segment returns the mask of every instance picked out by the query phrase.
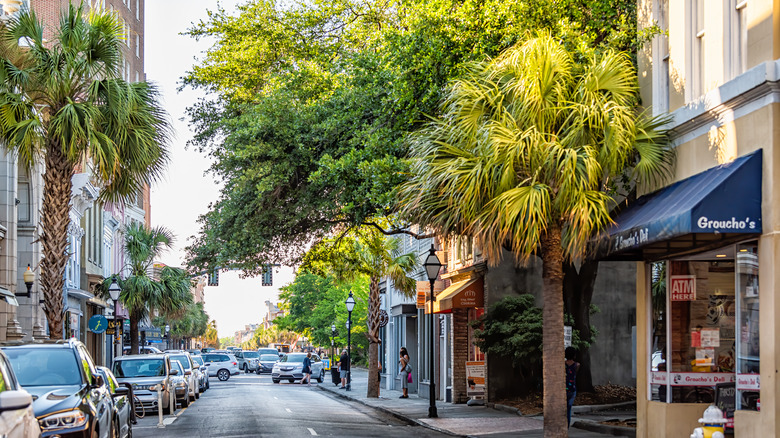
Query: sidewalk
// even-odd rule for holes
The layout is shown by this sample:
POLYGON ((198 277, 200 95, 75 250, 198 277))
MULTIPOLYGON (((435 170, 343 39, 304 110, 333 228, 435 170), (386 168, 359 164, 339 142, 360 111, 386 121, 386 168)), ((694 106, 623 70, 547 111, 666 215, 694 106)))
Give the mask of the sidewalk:
MULTIPOLYGON (((415 424, 455 436, 510 436, 543 437, 543 417, 523 417, 511 408, 497 409, 480 406, 468 406, 464 404, 453 404, 440 401, 436 402, 438 418, 428 418, 429 400, 410 393, 409 399, 400 399, 401 391, 380 389, 380 398, 366 398, 368 373, 366 369, 353 368, 351 391, 347 391, 332 384, 328 372, 325 382, 317 385, 319 389, 327 391, 344 398, 352 400, 394 416, 411 424, 415 424)), ((569 431, 569 437, 592 438, 611 436, 634 436, 631 429, 626 435, 621 435, 621 431, 613 428, 602 428, 592 417, 598 418, 604 414, 581 413, 577 415, 573 414, 572 422, 574 426, 569 431), (585 426, 590 426, 587 431, 578 429, 581 423, 585 426)), ((614 414, 608 418, 620 418, 614 414)))

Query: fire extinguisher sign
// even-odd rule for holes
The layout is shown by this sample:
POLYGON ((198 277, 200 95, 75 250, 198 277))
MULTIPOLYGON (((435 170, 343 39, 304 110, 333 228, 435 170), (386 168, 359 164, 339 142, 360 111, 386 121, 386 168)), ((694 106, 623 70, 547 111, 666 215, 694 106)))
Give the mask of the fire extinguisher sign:
POLYGON ((670 293, 671 301, 694 301, 696 298, 696 278, 692 275, 672 275, 670 278, 670 293))

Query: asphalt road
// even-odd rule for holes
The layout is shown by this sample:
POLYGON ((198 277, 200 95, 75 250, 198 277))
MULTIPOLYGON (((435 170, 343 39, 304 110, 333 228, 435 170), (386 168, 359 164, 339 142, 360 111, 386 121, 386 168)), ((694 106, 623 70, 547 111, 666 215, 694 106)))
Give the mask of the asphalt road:
POLYGON ((147 413, 133 428, 133 436, 137 438, 150 437, 158 438, 173 437, 219 437, 223 438, 254 437, 300 437, 323 436, 358 437, 396 437, 400 436, 431 437, 448 436, 423 427, 408 425, 400 420, 360 404, 334 397, 316 387, 289 383, 273 384, 269 375, 245 374, 241 373, 222 383, 215 378, 210 378, 210 389, 186 409, 179 409, 176 416, 165 416, 165 428, 157 428, 158 421, 157 412, 147 413))

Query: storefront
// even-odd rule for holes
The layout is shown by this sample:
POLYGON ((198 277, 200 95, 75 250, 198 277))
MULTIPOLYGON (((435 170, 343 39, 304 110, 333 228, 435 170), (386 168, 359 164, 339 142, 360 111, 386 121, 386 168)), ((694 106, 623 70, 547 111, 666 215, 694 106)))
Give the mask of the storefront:
POLYGON ((772 293, 773 287, 759 288, 759 273, 765 269, 759 255, 762 242, 762 151, 758 150, 680 181, 640 198, 617 217, 615 225, 599 249, 605 259, 638 261, 637 292, 637 412, 641 436, 686 436, 690 434, 707 405, 716 404, 727 414, 729 428, 739 436, 752 436, 754 416, 761 408, 760 367, 761 363, 759 302, 764 293, 772 293))

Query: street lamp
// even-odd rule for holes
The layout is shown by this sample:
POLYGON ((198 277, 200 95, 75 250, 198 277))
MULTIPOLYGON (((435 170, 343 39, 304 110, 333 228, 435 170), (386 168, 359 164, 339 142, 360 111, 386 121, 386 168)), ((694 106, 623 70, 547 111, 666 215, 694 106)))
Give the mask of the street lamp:
POLYGON ((348 351, 348 363, 347 378, 346 391, 351 390, 351 314, 353 310, 356 302, 350 289, 349 295, 345 303, 348 313, 347 325, 348 333, 348 343, 347 347, 348 351))
POLYGON ((118 338, 120 327, 120 325, 116 323, 119 319, 118 314, 118 305, 121 288, 118 284, 115 277, 113 277, 112 282, 108 289, 111 300, 113 300, 114 304, 114 315, 115 327, 114 329, 115 345, 119 345, 118 353, 117 356, 121 355, 122 351, 121 338, 118 338))
POLYGON ((165 327, 165 332, 166 346, 166 350, 169 349, 170 349, 170 337, 169 333, 170 329, 170 325, 166 324, 165 327))
POLYGON ((23 274, 23 279, 26 286, 26 290, 27 290, 26 294, 22 294, 18 293, 15 295, 19 296, 30 297, 31 295, 32 287, 35 280, 35 276, 31 269, 30 263, 27 268, 23 274))
POLYGON ((336 333, 336 328, 335 324, 332 324, 331 329, 332 333, 331 340, 331 355, 332 361, 335 361, 335 350, 334 341, 336 333))
POLYGON ((434 293, 434 284, 437 278, 442 265, 435 253, 435 249, 432 243, 429 253, 423 265, 430 283, 430 354, 429 358, 430 366, 430 402, 428 418, 437 418, 438 416, 435 401, 435 380, 434 375, 435 371, 434 364, 434 359, 435 355, 434 348, 434 318, 433 310, 435 298, 434 293))

